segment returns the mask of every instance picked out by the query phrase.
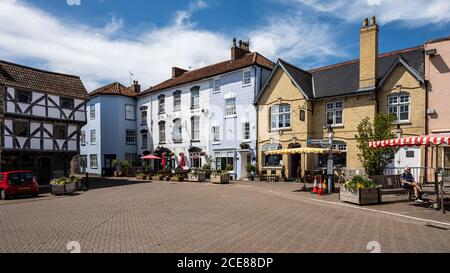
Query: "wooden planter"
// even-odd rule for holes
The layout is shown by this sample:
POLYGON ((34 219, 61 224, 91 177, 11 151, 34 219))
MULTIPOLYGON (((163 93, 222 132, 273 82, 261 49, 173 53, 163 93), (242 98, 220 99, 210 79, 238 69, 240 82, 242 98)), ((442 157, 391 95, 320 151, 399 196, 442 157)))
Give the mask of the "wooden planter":
POLYGON ((153 181, 163 181, 164 177, 165 176, 158 175, 154 175, 156 176, 151 177, 153 181))
POLYGON ((182 177, 173 176, 169 178, 171 179, 169 180, 176 182, 183 182, 184 180, 184 178, 182 177))
POLYGON ((76 184, 75 182, 73 183, 62 185, 51 185, 51 188, 52 194, 59 195, 66 195, 74 193, 76 190, 76 184))
POLYGON ((189 173, 188 176, 188 181, 193 182, 202 182, 206 181, 206 179, 205 174, 195 174, 189 173))
POLYGON ((380 189, 378 188, 362 189, 358 189, 354 191, 349 190, 341 186, 340 191, 340 200, 344 202, 347 202, 360 205, 377 204, 381 203, 380 202, 380 189))
POLYGON ((228 184, 230 182, 228 174, 222 175, 216 175, 212 174, 210 179, 212 183, 219 184, 228 184))

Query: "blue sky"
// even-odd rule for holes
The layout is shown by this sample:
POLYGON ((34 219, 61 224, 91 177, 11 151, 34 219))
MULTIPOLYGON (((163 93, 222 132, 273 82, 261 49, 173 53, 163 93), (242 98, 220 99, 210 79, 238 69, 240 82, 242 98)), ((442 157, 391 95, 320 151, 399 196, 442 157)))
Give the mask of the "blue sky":
POLYGON ((89 91, 106 83, 117 81, 128 84, 130 80, 129 71, 146 88, 168 78, 172 65, 192 69, 228 59, 232 38, 250 40, 251 48, 272 59, 283 58, 303 68, 307 69, 358 58, 359 50, 359 28, 364 18, 375 14, 380 27, 380 52, 389 51, 419 45, 427 40, 450 35, 450 0, 356 0, 330 1, 326 0, 162 0, 0 0, 0 59, 12 61, 65 73, 80 75, 89 91))

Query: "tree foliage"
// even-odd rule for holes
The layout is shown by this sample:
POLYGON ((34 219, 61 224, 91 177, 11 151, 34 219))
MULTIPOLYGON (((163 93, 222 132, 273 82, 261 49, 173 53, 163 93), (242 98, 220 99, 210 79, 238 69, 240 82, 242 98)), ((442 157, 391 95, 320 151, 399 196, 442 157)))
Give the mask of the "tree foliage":
POLYGON ((395 138, 396 136, 394 132, 394 125, 395 117, 382 113, 378 113, 375 117, 373 123, 371 123, 368 117, 362 120, 358 126, 358 134, 355 136, 357 141, 357 146, 360 152, 358 156, 366 172, 366 174, 370 176, 375 175, 382 175, 387 164, 394 158, 395 154, 398 150, 398 148, 381 148, 377 149, 371 148, 368 145, 370 141, 375 141, 395 138))

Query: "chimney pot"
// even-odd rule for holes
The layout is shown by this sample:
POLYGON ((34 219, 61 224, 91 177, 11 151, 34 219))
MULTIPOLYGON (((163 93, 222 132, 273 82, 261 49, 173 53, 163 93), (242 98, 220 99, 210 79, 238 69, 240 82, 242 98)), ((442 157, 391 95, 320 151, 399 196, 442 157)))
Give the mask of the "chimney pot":
POLYGON ((140 93, 141 89, 141 87, 138 82, 137 80, 133 80, 133 83, 131 87, 132 91, 136 93, 140 93))
POLYGON ((374 16, 371 17, 371 23, 370 21, 371 25, 375 25, 376 23, 376 17, 374 16))
POLYGON ((244 42, 241 40, 239 40, 239 46, 236 46, 236 39, 233 39, 233 45, 231 49, 231 60, 234 61, 239 59, 243 57, 247 54, 250 53, 249 44, 248 42, 244 42))
POLYGON ((368 18, 365 18, 363 22, 363 27, 367 27, 368 25, 368 18))

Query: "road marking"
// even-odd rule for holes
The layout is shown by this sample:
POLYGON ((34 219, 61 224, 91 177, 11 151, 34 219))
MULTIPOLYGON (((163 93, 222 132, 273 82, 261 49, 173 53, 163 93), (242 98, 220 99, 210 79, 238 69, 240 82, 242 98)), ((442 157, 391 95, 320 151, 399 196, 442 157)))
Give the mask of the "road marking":
POLYGON ((299 198, 304 200, 315 201, 321 203, 341 206, 344 207, 362 210, 367 211, 384 214, 388 215, 393 216, 401 217, 421 222, 425 222, 425 224, 430 224, 430 223, 447 226, 450 227, 450 223, 446 222, 444 222, 428 219, 410 216, 407 215, 390 212, 362 207, 352 205, 344 203, 315 199, 302 196, 296 196, 289 194, 284 193, 271 190, 269 190, 265 192, 272 193, 273 193, 280 196, 293 197, 299 198))

